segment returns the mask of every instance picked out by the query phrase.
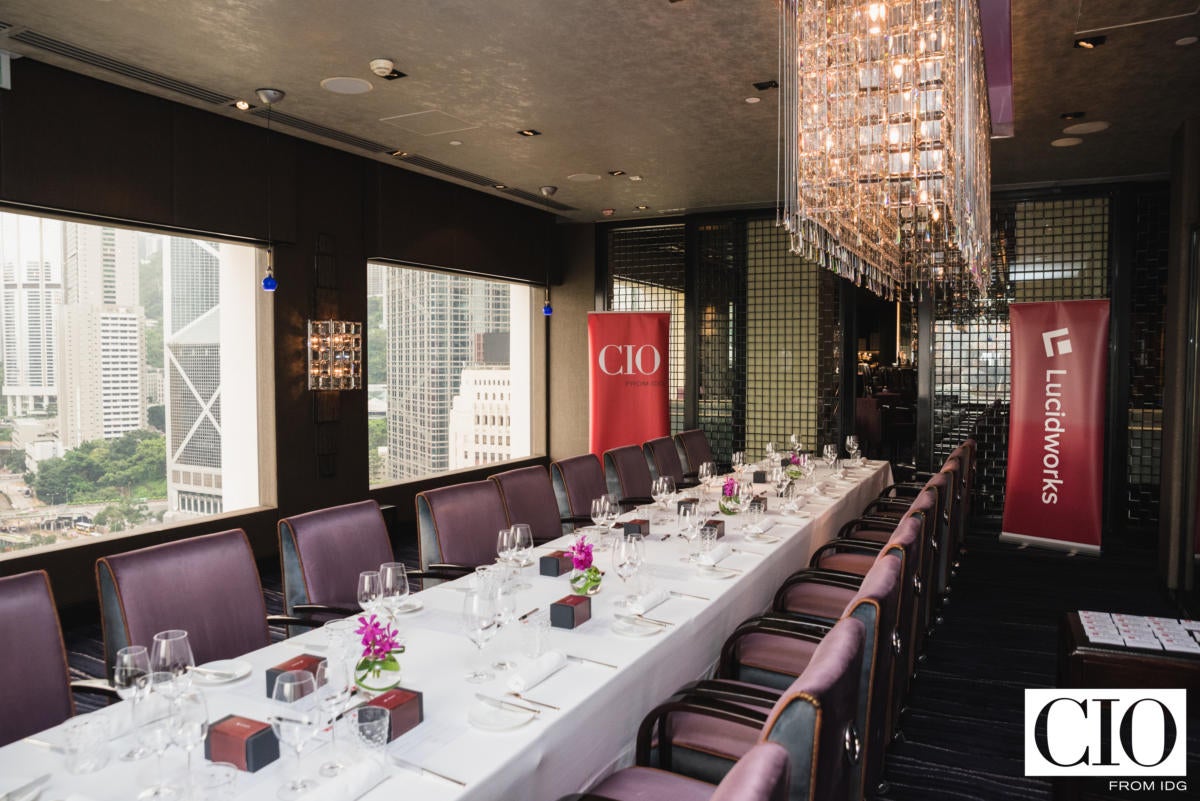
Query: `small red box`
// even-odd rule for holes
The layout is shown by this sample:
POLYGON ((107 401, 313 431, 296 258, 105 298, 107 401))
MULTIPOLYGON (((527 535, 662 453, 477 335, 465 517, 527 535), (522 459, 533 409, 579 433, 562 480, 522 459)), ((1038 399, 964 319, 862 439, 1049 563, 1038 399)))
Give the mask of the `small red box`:
POLYGON ((539 560, 539 571, 540 575, 555 577, 560 576, 571 571, 573 567, 573 562, 571 556, 565 551, 559 549, 548 554, 541 556, 539 560))
POLYGON ((255 772, 279 758, 280 753, 278 740, 269 724, 259 721, 235 715, 228 715, 210 725, 205 742, 205 757, 212 762, 227 762, 244 771, 255 772))
POLYGON ((589 620, 591 616, 591 597, 584 595, 569 595, 553 603, 550 608, 551 623, 553 627, 572 629, 589 620))
POLYGON ((650 521, 646 519, 636 519, 625 522, 623 525, 624 534, 639 534, 647 538, 650 534, 650 521))
POLYGON ((423 720, 423 697, 420 692, 401 688, 394 688, 369 701, 368 705, 379 707, 390 710, 390 718, 389 741, 393 740, 419 725, 423 720))
POLYGON ((266 672, 266 695, 271 697, 276 678, 281 674, 288 671, 305 670, 311 672, 315 678, 321 662, 325 661, 324 657, 307 654, 301 654, 290 659, 285 662, 270 668, 266 672))
POLYGON ((725 535, 725 523, 723 520, 715 519, 705 520, 702 526, 705 527, 714 527, 717 531, 717 539, 723 538, 725 535))
POLYGON ((692 497, 685 497, 677 500, 677 512, 682 510, 685 506, 689 506, 695 508, 699 502, 698 498, 692 497))

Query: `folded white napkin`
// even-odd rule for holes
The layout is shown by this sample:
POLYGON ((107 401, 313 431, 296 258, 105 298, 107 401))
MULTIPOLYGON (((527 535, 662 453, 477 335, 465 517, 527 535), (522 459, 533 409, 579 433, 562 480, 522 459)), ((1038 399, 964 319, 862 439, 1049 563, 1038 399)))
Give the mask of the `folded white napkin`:
POLYGON ((661 589, 656 589, 636 597, 632 602, 629 608, 632 613, 640 615, 647 613, 670 598, 670 594, 667 590, 661 589))
POLYGON ((760 536, 765 534, 776 525, 775 519, 764 519, 757 524, 758 534, 760 536))
POLYGON ((360 753, 359 758, 346 765, 338 775, 337 781, 321 781, 312 789, 305 793, 305 801, 354 801, 364 795, 387 778, 389 771, 378 757, 360 753))
POLYGON ((724 543, 718 543, 711 551, 701 554, 698 560, 699 564, 711 566, 717 564, 732 552, 730 546, 724 543))
POLYGON ((564 667, 566 663, 566 656, 560 651, 552 650, 546 652, 536 659, 516 670, 510 678, 507 685, 509 690, 518 693, 528 691, 541 682, 564 667))

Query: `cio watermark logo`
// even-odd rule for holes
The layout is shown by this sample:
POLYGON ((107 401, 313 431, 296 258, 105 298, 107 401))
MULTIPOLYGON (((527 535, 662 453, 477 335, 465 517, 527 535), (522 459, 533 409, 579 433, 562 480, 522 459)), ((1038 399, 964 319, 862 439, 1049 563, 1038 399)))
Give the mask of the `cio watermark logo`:
POLYGON ((598 356, 598 365, 601 371, 610 376, 639 374, 647 376, 657 373, 662 363, 662 356, 655 346, 648 344, 638 346, 626 344, 626 345, 609 344, 600 349, 598 356))
POLYGON ((1025 776, 1126 777, 1186 777, 1187 721, 1186 690, 1180 689, 1026 689, 1024 730, 1025 776))
POLYGON ((1046 356, 1049 358, 1054 357, 1057 350, 1057 355, 1064 355, 1072 353, 1072 348, 1071 341, 1067 338, 1070 331, 1066 328, 1062 328, 1044 332, 1043 331, 1042 335, 1046 356))

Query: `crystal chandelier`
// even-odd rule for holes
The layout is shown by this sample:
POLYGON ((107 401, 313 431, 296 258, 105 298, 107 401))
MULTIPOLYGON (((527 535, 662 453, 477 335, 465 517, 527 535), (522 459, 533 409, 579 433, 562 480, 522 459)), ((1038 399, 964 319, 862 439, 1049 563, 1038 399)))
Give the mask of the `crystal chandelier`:
POLYGON ((885 298, 910 297, 930 281, 962 276, 979 287, 986 282, 990 258, 990 124, 977 0, 782 0, 780 25, 781 107, 780 184, 781 222, 790 233, 792 249, 885 298))

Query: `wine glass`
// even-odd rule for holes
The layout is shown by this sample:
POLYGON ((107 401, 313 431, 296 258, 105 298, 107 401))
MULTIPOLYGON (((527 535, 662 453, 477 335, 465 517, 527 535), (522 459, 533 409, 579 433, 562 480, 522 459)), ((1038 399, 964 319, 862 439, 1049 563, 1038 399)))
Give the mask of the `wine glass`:
POLYGON ((698 532, 698 511, 697 504, 691 503, 680 506, 677 514, 679 535, 689 543, 689 553, 679 559, 687 563, 693 561, 695 557, 691 547, 694 542, 698 532))
POLYGON ((175 678, 171 672, 152 672, 144 677, 145 694, 132 710, 135 733, 140 747, 156 756, 156 783, 139 793, 138 799, 174 799, 178 793, 166 783, 163 767, 163 755, 171 743, 171 728, 170 724, 172 709, 170 694, 166 691, 173 683, 175 678))
POLYGON ((169 685, 162 689, 169 694, 179 694, 190 688, 190 669, 195 666, 195 660, 191 649, 187 630, 173 629, 160 632, 154 635, 150 656, 150 664, 152 671, 170 673, 173 678, 169 685))
POLYGON ((797 434, 796 433, 792 433, 789 438, 792 452, 799 452, 802 448, 802 443, 797 434))
POLYGON ((707 488, 717 476, 716 466, 714 462, 708 461, 700 464, 697 473, 697 479, 703 486, 707 488))
MULTIPOLYGON (((512 556, 515 568, 522 568, 532 564, 531 555, 534 545, 531 526, 524 523, 516 523, 511 526, 513 543, 512 556)), ((522 591, 530 589, 532 585, 519 577, 517 572, 517 579, 511 590, 516 591, 522 591)))
POLYGON ((339 659, 336 655, 319 663, 315 679, 317 687, 317 700, 322 716, 322 725, 328 725, 330 733, 330 758, 319 767, 319 774, 326 777, 337 776, 346 766, 340 761, 336 737, 337 729, 337 717, 351 696, 351 687, 348 666, 344 659, 339 659))
MULTIPOLYGON (((112 683, 119 697, 130 702, 130 714, 148 689, 147 678, 150 672, 150 663, 149 654, 145 646, 136 645, 120 649, 117 653, 114 661, 112 683)), ((134 761, 144 758, 149 752, 140 745, 137 745, 119 757, 124 761, 134 761)))
POLYGON ((209 728, 208 710, 203 695, 190 690, 179 695, 173 702, 170 717, 170 732, 172 742, 184 750, 187 758, 186 775, 187 793, 189 797, 194 795, 193 788, 192 752, 203 744, 209 728))
MULTIPOLYGON (((464 596, 461 619, 463 630, 478 650, 481 663, 484 647, 498 629, 497 617, 498 607, 495 588, 482 580, 477 588, 466 592, 464 596)), ((470 672, 466 678, 470 683, 482 683, 490 680, 495 676, 481 664, 478 668, 470 672)))
POLYGON ((846 446, 852 465, 857 465, 860 448, 859 438, 855 435, 851 434, 846 437, 846 446))
POLYGON ((364 571, 359 574, 357 589, 357 600, 360 607, 369 614, 375 613, 382 603, 383 593, 382 577, 380 571, 364 571))
POLYGON ((734 472, 740 475, 744 468, 744 452, 740 451, 732 453, 731 465, 734 472))
POLYGON ((594 525, 599 527, 603 525, 607 516, 607 509, 608 503, 606 498, 602 496, 591 500, 590 515, 594 525))
POLYGON ((823 448, 823 458, 828 467, 832 470, 838 457, 838 449, 836 444, 826 444, 823 448))
MULTIPOLYGON (((496 600, 496 631, 497 637, 505 627, 514 622, 516 615, 516 593, 521 590, 519 586, 515 586, 511 583, 499 583, 493 588, 496 600)), ((508 670, 514 667, 512 663, 502 658, 498 658, 492 665, 495 670, 502 671, 508 670)))
POLYGON ((662 476, 661 478, 668 500, 674 496, 676 492, 676 486, 673 477, 669 476, 662 476))
POLYGON ((267 715, 280 743, 291 748, 296 756, 295 775, 281 786, 276 795, 284 801, 294 801, 316 786, 315 782, 300 775, 301 753, 304 746, 316 733, 320 725, 319 718, 295 707, 295 702, 315 692, 316 684, 313 673, 303 670, 282 672, 275 680, 271 696, 278 706, 279 712, 267 715))
POLYGON ((394 624, 396 618, 407 602, 410 591, 405 566, 403 562, 389 562, 381 564, 379 572, 381 583, 381 605, 394 624))
POLYGON ((616 493, 607 493, 604 497, 608 503, 606 519, 606 523, 610 528, 614 525, 621 512, 621 508, 620 499, 616 493))
MULTIPOLYGON (((644 559, 644 547, 643 538, 640 534, 630 533, 621 536, 616 543, 613 560, 614 568, 624 585, 636 576, 644 559)), ((635 595, 629 593, 616 604, 627 608, 634 601, 635 595)))
POLYGON ((511 527, 498 530, 497 538, 497 559, 503 563, 512 563, 514 558, 516 547, 514 533, 511 527))
POLYGON ((660 507, 665 509, 665 502, 669 495, 666 488, 665 480, 670 480, 660 476, 652 480, 651 491, 651 496, 660 507))

